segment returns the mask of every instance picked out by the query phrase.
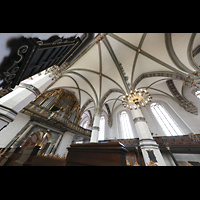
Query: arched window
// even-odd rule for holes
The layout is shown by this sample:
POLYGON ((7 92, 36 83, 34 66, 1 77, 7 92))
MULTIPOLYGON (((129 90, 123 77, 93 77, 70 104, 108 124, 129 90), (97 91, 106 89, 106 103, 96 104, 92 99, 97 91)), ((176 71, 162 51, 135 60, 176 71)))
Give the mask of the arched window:
POLYGON ((122 130, 122 137, 125 139, 133 138, 133 134, 131 128, 130 121, 128 115, 126 111, 122 111, 120 115, 120 119, 122 130))
POLYGON ((100 128, 98 140, 104 140, 105 128, 105 118, 103 115, 100 119, 100 127, 99 125, 100 128))
POLYGON ((82 127, 85 129, 86 129, 88 125, 88 121, 85 121, 82 127))
POLYGON ((159 103, 152 103, 151 106, 150 106, 153 113, 157 120, 167 136, 172 136, 183 135, 182 131, 180 129, 168 113, 159 103))

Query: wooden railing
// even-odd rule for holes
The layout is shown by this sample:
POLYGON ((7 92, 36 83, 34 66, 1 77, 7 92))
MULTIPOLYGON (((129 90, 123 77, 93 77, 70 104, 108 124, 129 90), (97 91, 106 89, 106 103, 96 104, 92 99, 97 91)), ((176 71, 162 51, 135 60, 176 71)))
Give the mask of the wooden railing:
POLYGON ((200 138, 200 134, 196 134, 196 137, 199 138, 199 140, 197 141, 196 141, 190 137, 188 136, 190 135, 176 136, 168 136, 154 137, 154 140, 161 146, 172 146, 183 145, 181 146, 186 145, 198 145, 200 144, 200 138))
MULTIPOLYGON (((199 138, 199 141, 196 141, 189 137, 189 135, 177 136, 167 136, 153 137, 155 141, 160 145, 158 146, 174 146, 181 145, 179 146, 189 145, 193 146, 195 145, 199 145, 200 143, 200 134, 196 134, 196 137, 199 138)), ((139 145, 139 140, 138 138, 135 138, 131 139, 122 139, 108 140, 98 141, 100 142, 104 142, 111 141, 109 142, 118 141, 120 142, 127 147, 135 147, 139 145)))

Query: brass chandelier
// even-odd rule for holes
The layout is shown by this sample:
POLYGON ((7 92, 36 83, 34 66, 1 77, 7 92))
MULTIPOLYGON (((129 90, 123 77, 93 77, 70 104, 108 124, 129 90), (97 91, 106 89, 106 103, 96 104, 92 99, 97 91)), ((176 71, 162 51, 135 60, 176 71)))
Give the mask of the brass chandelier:
POLYGON ((150 95, 147 91, 147 90, 140 89, 140 90, 135 89, 135 91, 134 93, 131 89, 129 96, 127 93, 126 96, 123 96, 122 103, 123 104, 125 108, 127 108, 131 110, 133 109, 137 110, 135 109, 140 109, 141 107, 145 107, 150 102, 151 102, 152 97, 150 95))

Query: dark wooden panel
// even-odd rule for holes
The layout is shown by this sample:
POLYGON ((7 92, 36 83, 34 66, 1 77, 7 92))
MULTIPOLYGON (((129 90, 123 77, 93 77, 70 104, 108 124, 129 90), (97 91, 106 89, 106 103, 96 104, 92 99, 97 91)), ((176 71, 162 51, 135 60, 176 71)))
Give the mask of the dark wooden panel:
POLYGON ((175 139, 176 143, 180 144, 184 143, 183 142, 180 137, 176 136, 175 138, 174 136, 174 141, 175 139))
POLYGON ((12 53, 9 57, 8 55, 9 61, 5 61, 1 66, 0 71, 0 77, 5 80, 1 85, 1 87, 6 88, 13 88, 17 85, 23 80, 32 76, 54 65, 60 66, 76 49, 82 42, 80 38, 71 38, 69 39, 65 38, 61 38, 57 36, 53 36, 46 40, 42 41, 37 38, 26 38, 22 37, 16 42, 12 50, 11 49, 12 53))
POLYGON ((154 137, 154 138, 158 144, 162 144, 163 142, 161 138, 159 137, 154 137))
POLYGON ((182 136, 182 138, 185 142, 189 144, 193 143, 191 139, 187 136, 182 136))
POLYGON ((170 137, 166 137, 167 142, 171 144, 174 144, 175 143, 173 139, 170 137))
POLYGON ((87 165, 90 166, 126 166, 126 154, 128 151, 121 143, 117 142, 109 142, 107 143, 97 143, 77 144, 72 144, 68 149, 69 151, 66 159, 67 161, 67 166, 72 166, 76 165, 83 166, 87 165))

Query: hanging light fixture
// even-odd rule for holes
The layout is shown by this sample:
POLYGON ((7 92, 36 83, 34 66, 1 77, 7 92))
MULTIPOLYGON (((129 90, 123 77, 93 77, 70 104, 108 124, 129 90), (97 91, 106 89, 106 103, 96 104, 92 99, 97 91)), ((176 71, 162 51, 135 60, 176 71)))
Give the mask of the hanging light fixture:
POLYGON ((131 89, 130 94, 126 94, 126 96, 123 96, 122 103, 123 104, 125 108, 127 108, 131 110, 133 109, 137 110, 135 109, 140 109, 141 107, 145 107, 150 102, 151 102, 152 97, 150 95, 147 91, 148 90, 141 90, 143 89, 137 90, 136 88, 134 93, 131 89))

